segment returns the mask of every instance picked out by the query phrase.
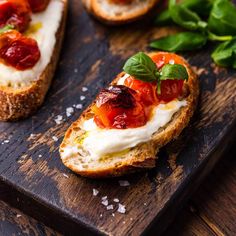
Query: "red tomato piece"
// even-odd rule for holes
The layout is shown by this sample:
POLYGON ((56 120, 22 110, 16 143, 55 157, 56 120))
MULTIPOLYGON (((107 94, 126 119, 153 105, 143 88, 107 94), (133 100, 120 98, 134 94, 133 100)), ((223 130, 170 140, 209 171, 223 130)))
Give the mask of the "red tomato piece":
POLYGON ((34 39, 28 38, 22 35, 18 32, 13 30, 5 33, 0 36, 0 58, 5 64, 13 67, 19 70, 24 70, 32 68, 38 61, 40 57, 40 53, 37 42, 34 39))
POLYGON ((96 104, 92 107, 92 111, 95 113, 94 120, 97 125, 102 128, 114 128, 119 129, 132 128, 139 127, 145 125, 147 121, 145 112, 143 104, 136 100, 136 95, 135 91, 124 86, 112 86, 107 89, 102 90, 98 96, 96 100, 96 104))
POLYGON ((130 76, 124 81, 124 85, 134 90, 139 94, 142 101, 145 105, 153 105, 158 103, 157 95, 156 90, 156 83, 145 82, 140 80, 135 79, 134 77, 130 76))
POLYGON ((26 30, 30 22, 31 18, 31 10, 27 0, 4 0, 0 2, 0 27, 2 27, 5 25, 9 24, 14 26, 18 31, 22 32, 26 30))
POLYGON ((44 11, 47 7, 49 3, 50 0, 28 0, 29 3, 32 11, 35 12, 39 12, 44 11))

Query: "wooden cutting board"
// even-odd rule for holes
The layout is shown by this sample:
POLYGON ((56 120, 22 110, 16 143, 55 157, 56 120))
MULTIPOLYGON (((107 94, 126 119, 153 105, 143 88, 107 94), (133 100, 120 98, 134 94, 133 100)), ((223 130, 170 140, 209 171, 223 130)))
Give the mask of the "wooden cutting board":
POLYGON ((32 117, 23 121, 12 123, 0 123, 0 137, 1 141, 0 150, 0 197, 29 214, 65 233, 72 235, 86 234, 135 235, 150 233, 160 234, 174 217, 187 199, 213 167, 229 144, 235 138, 236 118, 236 75, 235 70, 217 68, 212 63, 210 53, 214 46, 207 45, 200 51, 184 54, 200 75, 201 94, 198 107, 194 117, 179 139, 161 150, 157 163, 157 167, 151 171, 135 174, 118 179, 100 180, 90 180, 76 175, 62 165, 59 157, 58 148, 65 132, 72 122, 78 118, 82 110, 77 105, 70 117, 67 109, 75 104, 82 104, 84 108, 92 101, 100 89, 108 84, 121 69, 126 59, 133 54, 141 50, 148 50, 148 41, 178 30, 174 28, 156 28, 150 22, 145 21, 123 27, 106 27, 89 17, 82 7, 80 1, 71 0, 69 4, 69 11, 66 35, 59 65, 51 88, 45 102, 39 111, 32 117), (127 213, 123 214, 117 212, 118 203, 113 202, 113 198, 118 198, 121 204, 125 205, 127 213), (107 196, 108 202, 114 206, 114 210, 108 210, 101 203, 102 196, 107 196), (128 180, 130 185, 126 187, 119 186, 119 180, 128 180), (63 116, 63 121, 59 125, 55 121, 58 115, 63 116), (93 196, 93 189, 99 190, 98 196, 93 196), (85 86, 89 91, 82 91, 85 86))

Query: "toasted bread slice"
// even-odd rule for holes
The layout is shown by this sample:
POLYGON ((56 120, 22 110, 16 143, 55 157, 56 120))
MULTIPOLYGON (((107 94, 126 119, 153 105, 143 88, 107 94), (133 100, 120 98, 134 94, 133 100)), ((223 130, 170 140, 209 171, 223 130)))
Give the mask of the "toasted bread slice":
POLYGON ((0 121, 11 121, 16 120, 27 117, 37 110, 43 102, 52 80, 56 67, 59 57, 59 55, 64 35, 66 19, 67 11, 67 0, 61 0, 64 6, 62 16, 59 27, 56 34, 56 43, 49 63, 38 78, 30 83, 29 85, 17 88, 11 85, 7 86, 0 86, 0 121))
POLYGON ((131 3, 123 4, 112 3, 111 0, 82 0, 83 3, 88 12, 90 13, 103 22, 110 25, 118 25, 123 24, 134 21, 142 17, 146 14, 152 10, 159 1, 160 0, 144 0, 146 1, 138 0, 133 0, 131 3))
MULTIPOLYGON (((61 158, 65 166, 66 166, 75 172, 83 176, 94 178, 100 178, 105 177, 118 176, 139 170, 152 168, 155 167, 156 155, 161 147, 162 147, 172 140, 177 138, 181 132, 188 124, 194 112, 196 106, 199 93, 199 86, 197 77, 187 62, 183 59, 189 75, 189 80, 185 82, 184 89, 185 93, 184 98, 188 104, 174 114, 170 122, 160 129, 156 131, 148 142, 142 143, 132 148, 130 148, 128 152, 120 153, 117 155, 111 155, 97 161, 90 161, 89 154, 82 150, 76 149, 76 139, 85 133, 81 128, 84 121, 92 118, 94 114, 92 113, 91 108, 92 104, 85 110, 77 121, 73 123, 66 133, 63 141, 60 147, 61 158), (71 154, 66 153, 69 147, 72 151, 71 154)), ((112 83, 114 84, 125 74, 122 71, 112 83)))

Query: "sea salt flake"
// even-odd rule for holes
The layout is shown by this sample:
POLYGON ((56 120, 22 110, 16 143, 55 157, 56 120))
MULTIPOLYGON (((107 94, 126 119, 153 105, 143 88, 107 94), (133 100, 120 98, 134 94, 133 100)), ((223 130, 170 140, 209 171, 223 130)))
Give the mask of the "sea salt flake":
POLYGON ((62 115, 58 115, 54 120, 56 123, 57 124, 61 124, 63 119, 63 116, 62 115))
POLYGON ((107 210, 112 210, 113 209, 113 205, 112 204, 107 206, 107 210))
POLYGON ((67 117, 70 117, 73 113, 74 112, 74 108, 73 107, 69 107, 66 109, 66 113, 67 117))
POLYGON ((59 139, 55 136, 52 136, 52 138, 56 143, 58 140, 59 139))
POLYGON ((126 211, 126 207, 123 205, 119 203, 118 206, 117 212, 124 214, 126 211))
POLYGON ((84 96, 80 96, 80 100, 82 101, 85 100, 86 97, 84 96))
POLYGON ((118 203, 119 201, 119 199, 118 198, 114 198, 113 201, 118 203))
POLYGON ((108 206, 108 200, 104 200, 101 202, 104 206, 108 206))
POLYGON ((89 89, 86 87, 82 87, 82 91, 85 92, 89 89))
POLYGON ((97 196, 99 192, 97 189, 93 189, 93 196, 97 196))
POLYGON ((119 180, 119 185, 123 187, 129 186, 131 184, 126 180, 119 180))
POLYGON ((67 174, 63 173, 63 175, 65 178, 69 178, 69 176, 67 174))

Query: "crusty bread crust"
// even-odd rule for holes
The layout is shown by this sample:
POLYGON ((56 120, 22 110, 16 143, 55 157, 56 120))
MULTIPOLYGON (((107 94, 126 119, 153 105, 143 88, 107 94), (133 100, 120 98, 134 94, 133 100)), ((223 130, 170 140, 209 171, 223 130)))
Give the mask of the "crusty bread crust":
POLYGON ((12 121, 28 117, 30 115, 38 109, 42 104, 44 100, 46 94, 50 86, 56 67, 59 57, 61 47, 64 35, 65 27, 67 12, 67 0, 63 0, 64 6, 63 14, 60 25, 56 35, 56 44, 54 48, 53 55, 50 62, 45 69, 38 79, 34 81, 28 86, 23 88, 17 89, 12 88, 4 86, 0 86, 0 121, 12 121))
MULTIPOLYGON (((156 155, 161 147, 162 147, 172 140, 177 138, 182 131, 188 124, 193 114, 196 107, 199 93, 199 83, 196 75, 193 71, 188 63, 184 59, 184 63, 189 73, 189 79, 186 84, 188 92, 185 98, 187 102, 186 106, 181 108, 173 117, 171 121, 164 127, 160 129, 155 133, 153 134, 152 139, 148 142, 140 144, 135 147, 130 149, 129 153, 125 155, 122 159, 115 163, 109 163, 109 161, 102 166, 90 168, 82 168, 77 164, 79 155, 75 157, 70 157, 62 158, 64 165, 80 175, 92 178, 98 178, 119 176, 125 174, 145 169, 149 169, 155 167, 156 159, 156 155)), ((68 145, 72 146, 76 137, 80 136, 84 132, 79 128, 84 121, 93 117, 91 110, 92 103, 82 114, 78 120, 72 124, 66 133, 63 141, 60 147, 60 155, 68 145)), ((123 76, 121 72, 111 84, 115 84, 119 78, 123 76)))
MULTIPOLYGON (((159 1, 160 0, 147 0, 145 6, 142 2, 142 4, 139 9, 133 10, 131 5, 130 10, 129 10, 125 12, 120 11, 122 12, 119 14, 113 14, 115 15, 110 14, 110 11, 105 11, 102 7, 102 1, 109 1, 107 0, 82 0, 83 3, 88 12, 94 16, 102 22, 109 25, 120 25, 135 21, 141 18, 145 15, 152 10, 159 1)), ((138 4, 140 3, 135 3, 138 4)))

